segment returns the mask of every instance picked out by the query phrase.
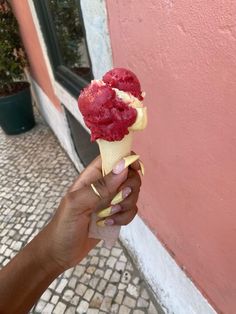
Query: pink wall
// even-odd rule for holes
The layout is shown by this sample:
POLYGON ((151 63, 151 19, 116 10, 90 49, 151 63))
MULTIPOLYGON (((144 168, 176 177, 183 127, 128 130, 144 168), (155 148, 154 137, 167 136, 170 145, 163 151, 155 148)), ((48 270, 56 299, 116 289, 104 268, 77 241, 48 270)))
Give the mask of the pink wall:
POLYGON ((56 107, 60 110, 60 103, 58 99, 55 95, 52 87, 50 79, 44 59, 36 31, 33 21, 29 6, 27 0, 12 0, 11 2, 16 16, 19 23, 21 33, 25 48, 27 52, 28 57, 30 64, 30 69, 32 74, 34 78, 56 107))
POLYGON ((234 314, 236 306, 236 91, 236 0, 215 1, 185 0, 137 1, 133 0, 107 1, 110 30, 114 61, 114 65, 127 67, 135 71, 141 80, 143 88, 147 92, 146 103, 149 108, 149 125, 147 130, 138 136, 138 140, 135 146, 136 151, 141 154, 146 166, 146 171, 140 203, 140 214, 153 231, 163 242, 176 259, 219 312, 234 314))

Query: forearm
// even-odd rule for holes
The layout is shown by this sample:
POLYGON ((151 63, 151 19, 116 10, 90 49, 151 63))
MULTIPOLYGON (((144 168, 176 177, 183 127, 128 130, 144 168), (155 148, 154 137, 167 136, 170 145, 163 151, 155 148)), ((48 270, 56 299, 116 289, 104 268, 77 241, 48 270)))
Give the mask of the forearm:
POLYGON ((50 284, 62 271, 48 256, 47 239, 47 230, 44 230, 32 241, 7 265, 0 271, 0 313, 6 314, 17 313, 27 313, 50 284))

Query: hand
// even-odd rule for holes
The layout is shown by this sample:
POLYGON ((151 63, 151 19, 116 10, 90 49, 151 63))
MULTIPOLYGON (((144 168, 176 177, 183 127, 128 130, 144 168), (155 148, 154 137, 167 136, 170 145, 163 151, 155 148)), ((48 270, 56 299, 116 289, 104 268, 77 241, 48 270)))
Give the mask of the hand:
MULTIPOLYGON (((56 213, 48 225, 7 264, 0 272, 0 313, 28 313, 30 309, 36 301, 54 279, 67 269, 77 264, 95 246, 98 241, 94 239, 88 239, 88 230, 91 214, 97 210, 102 214, 103 225, 107 219, 112 219, 113 224, 126 224, 130 222, 135 215, 137 210, 136 203, 138 196, 141 183, 138 173, 139 166, 138 162, 132 164, 129 170, 122 167, 127 166, 127 158, 121 162, 122 166, 117 169, 113 169, 113 172, 103 178, 101 172, 101 161, 98 157, 84 171, 75 182, 62 200, 56 213), (131 192, 127 197, 120 200, 120 206, 119 211, 114 214, 106 211, 118 191, 123 191, 129 187, 131 192), (96 195, 90 185, 92 181, 102 198, 102 199, 96 195), (12 291, 16 292, 12 300, 12 291)), ((129 163, 133 161, 134 155, 129 159, 129 163)))
POLYGON ((73 184, 66 195, 63 198, 55 215, 51 221, 40 234, 42 247, 47 251, 48 257, 63 271, 75 265, 83 259, 88 253, 99 241, 94 239, 88 238, 88 233, 91 214, 96 211, 109 207, 111 201, 118 192, 128 187, 131 191, 130 195, 120 202, 115 213, 105 220, 113 221, 113 225, 126 225, 133 219, 137 211, 136 203, 138 198, 141 182, 138 172, 139 166, 137 162, 132 165, 129 169, 124 169, 121 173, 117 174, 111 173, 104 177, 102 176, 101 165, 101 160, 99 156, 82 172, 77 180, 73 184), (90 185, 93 182, 103 199, 101 199, 95 194, 90 185))

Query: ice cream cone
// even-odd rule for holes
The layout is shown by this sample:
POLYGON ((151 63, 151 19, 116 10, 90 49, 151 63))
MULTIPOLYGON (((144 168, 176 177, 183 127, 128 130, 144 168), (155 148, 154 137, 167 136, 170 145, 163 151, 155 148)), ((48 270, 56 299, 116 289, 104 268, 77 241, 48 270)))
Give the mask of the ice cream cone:
POLYGON ((133 137, 133 133, 132 131, 127 135, 120 141, 117 141, 111 142, 104 140, 101 139, 97 140, 97 142, 99 146, 100 151, 102 160, 102 167, 103 175, 105 175, 109 173, 115 165, 117 163, 124 157, 130 155, 133 137))
MULTIPOLYGON (((107 175, 121 159, 130 155, 131 151, 133 132, 142 130, 146 127, 147 121, 147 111, 143 104, 145 93, 141 91, 140 81, 132 71, 122 68, 115 68, 105 73, 101 80, 93 80, 81 93, 78 101, 80 110, 84 118, 86 125, 91 131, 91 141, 97 140, 100 150, 102 161, 102 172, 103 176, 107 175)), ((89 232, 89 237, 105 240, 106 246, 112 246, 118 238, 120 227, 112 226, 106 226, 104 220, 100 221, 99 226, 96 223, 99 219, 96 214, 93 214, 89 232)))

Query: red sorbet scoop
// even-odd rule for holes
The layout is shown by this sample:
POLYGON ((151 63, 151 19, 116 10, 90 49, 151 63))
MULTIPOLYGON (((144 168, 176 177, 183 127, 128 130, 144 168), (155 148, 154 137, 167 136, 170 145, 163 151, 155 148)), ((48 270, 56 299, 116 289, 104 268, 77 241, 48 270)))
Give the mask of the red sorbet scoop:
POLYGON ((116 96, 116 92, 111 88, 115 88, 131 94, 140 100, 143 100, 140 84, 135 74, 128 70, 120 68, 116 68, 106 73, 103 77, 103 82, 99 81, 94 81, 83 90, 80 95, 78 101, 79 108, 83 116, 86 125, 91 131, 91 140, 94 141, 97 139, 103 139, 107 141, 119 141, 123 139, 125 135, 129 133, 128 128, 136 122, 137 113, 136 109, 131 107, 126 103, 116 96))
POLYGON ((116 88, 122 91, 131 93, 131 94, 137 98, 142 101, 143 100, 141 88, 140 83, 137 77, 132 71, 122 68, 116 68, 107 72, 103 77, 103 82, 112 87, 112 88, 116 88))

